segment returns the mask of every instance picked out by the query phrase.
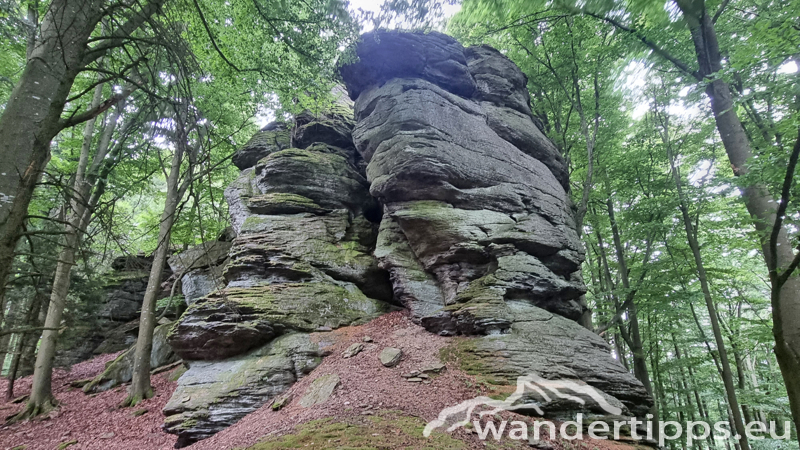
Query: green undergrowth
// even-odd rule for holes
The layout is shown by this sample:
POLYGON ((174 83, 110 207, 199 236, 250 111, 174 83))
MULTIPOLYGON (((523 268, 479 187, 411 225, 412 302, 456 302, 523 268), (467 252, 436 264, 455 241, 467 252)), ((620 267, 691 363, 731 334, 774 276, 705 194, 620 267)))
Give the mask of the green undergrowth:
POLYGON ((398 411, 382 411, 372 416, 358 416, 337 421, 331 418, 316 420, 297 426, 293 434, 269 438, 247 449, 248 450, 270 450, 303 448, 364 450, 371 449, 400 449, 417 450, 464 449, 468 448, 467 444, 448 434, 436 431, 427 439, 422 435, 425 423, 422 419, 406 415, 398 411))

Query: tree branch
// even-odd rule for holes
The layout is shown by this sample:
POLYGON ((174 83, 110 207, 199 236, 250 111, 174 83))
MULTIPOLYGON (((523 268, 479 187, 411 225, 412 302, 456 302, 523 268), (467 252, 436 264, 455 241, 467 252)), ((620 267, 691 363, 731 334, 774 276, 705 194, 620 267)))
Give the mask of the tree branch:
MULTIPOLYGON (((770 258, 769 267, 770 271, 776 276, 778 275, 778 268, 777 243, 779 235, 782 229, 782 224, 788 205, 794 178, 795 169, 800 155, 800 128, 798 128, 798 135, 789 160, 782 188, 780 201, 770 236, 769 243, 770 258)), ((797 265, 795 263, 794 267, 790 266, 778 279, 788 277, 797 265)), ((793 262, 797 261, 796 257, 793 262)), ((781 287, 777 286, 778 290, 781 287)))
POLYGON ((94 107, 80 114, 75 114, 68 118, 59 120, 59 127, 63 129, 71 127, 96 117, 109 109, 116 104, 130 95, 136 88, 134 87, 126 87, 123 91, 115 95, 94 107))
POLYGON ((699 81, 703 81, 703 77, 700 75, 699 71, 693 70, 687 64, 660 47, 654 42, 634 29, 626 26, 612 18, 600 15, 586 10, 580 9, 579 11, 587 15, 606 22, 621 30, 626 32, 634 36, 638 39, 655 53, 673 64, 679 69, 699 81))
POLYGON ((715 24, 726 8, 730 2, 730 0, 724 0, 714 15, 712 19, 712 23, 715 24))

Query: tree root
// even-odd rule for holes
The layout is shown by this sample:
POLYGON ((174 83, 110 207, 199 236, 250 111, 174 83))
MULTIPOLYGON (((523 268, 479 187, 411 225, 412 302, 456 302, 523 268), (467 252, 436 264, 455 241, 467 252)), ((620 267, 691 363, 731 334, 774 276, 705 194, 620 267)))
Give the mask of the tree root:
POLYGON ((44 415, 56 409, 58 404, 52 396, 40 404, 29 401, 23 410, 16 414, 6 418, 6 423, 11 424, 22 421, 32 419, 38 416, 44 415))
POLYGON ((120 407, 133 407, 137 405, 141 402, 154 396, 154 392, 152 388, 150 388, 142 395, 137 394, 133 395, 129 393, 127 397, 121 402, 120 407))

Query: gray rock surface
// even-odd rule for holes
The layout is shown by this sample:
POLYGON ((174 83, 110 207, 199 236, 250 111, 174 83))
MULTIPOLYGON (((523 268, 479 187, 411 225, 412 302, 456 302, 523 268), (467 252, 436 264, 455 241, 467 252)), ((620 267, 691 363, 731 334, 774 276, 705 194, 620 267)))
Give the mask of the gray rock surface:
MULTIPOLYGON (((620 364, 610 357, 610 349, 603 339, 572 321, 521 301, 509 301, 511 328, 508 333, 489 335, 470 341, 461 347, 461 356, 472 365, 481 365, 481 375, 507 380, 513 384, 517 377, 533 374, 552 380, 578 380, 596 388, 608 396, 610 404, 624 405, 625 412, 640 417, 644 416, 652 402, 641 383, 620 364)), ((559 403, 556 398, 543 403, 540 399, 536 402, 546 411, 553 415, 584 409, 578 405, 570 403, 559 403)))
MULTIPOLYGON (((114 360, 108 363, 104 371, 97 376, 88 384, 83 387, 84 392, 102 392, 131 381, 133 372, 135 345, 135 341, 131 347, 114 360)), ((151 352, 150 364, 151 370, 174 362, 179 359, 167 343, 167 335, 173 323, 166 323, 156 327, 153 336, 153 344, 151 352)))
POLYGON ((286 124, 279 122, 272 122, 266 126, 259 132, 252 137, 248 142, 233 155, 232 160, 233 164, 238 168, 242 170, 252 167, 261 159, 272 153, 291 147, 291 137, 286 124))
POLYGON ((340 377, 336 374, 326 374, 317 378, 310 384, 305 393, 299 402, 300 406, 306 408, 326 402, 330 397, 340 382, 340 377))
MULTIPOLYGON (((286 132, 290 139, 288 146, 282 139, 284 130, 272 129, 261 132, 239 152, 240 177, 225 191, 235 237, 227 252, 219 251, 212 260, 225 259, 221 288, 193 301, 169 335, 169 343, 190 366, 164 412, 168 417, 164 430, 179 435, 179 445, 185 445, 221 430, 287 388, 319 363, 320 351, 305 344, 284 344, 285 339, 299 339, 307 333, 363 323, 394 309, 389 275, 372 256, 377 237, 382 208, 369 192, 363 161, 353 145, 351 131, 354 124, 351 102, 343 98, 323 113, 301 113, 286 132)), ((205 282, 199 267, 190 272, 196 278, 183 286, 186 298, 195 297, 189 290, 205 282)))
MULTIPOLYGON (((147 285, 152 258, 140 255, 118 257, 111 264, 112 271, 103 277, 105 284, 102 289, 102 294, 105 298, 105 303, 85 312, 85 316, 72 325, 59 338, 54 364, 58 367, 69 366, 91 358, 97 354, 112 353, 127 349, 136 338, 141 307, 147 285)), ((167 267, 162 275, 165 280, 170 279, 171 271, 167 267)))
POLYGON ((342 353, 342 357, 345 358, 350 358, 356 355, 361 352, 364 348, 364 344, 360 343, 353 343, 343 352, 342 353))
POLYGON ((399 363, 402 358, 403 353, 401 349, 390 347, 385 347, 379 355, 379 359, 382 365, 386 367, 394 367, 399 363))
MULTIPOLYGON (((367 165, 366 173, 372 195, 381 201, 384 213, 374 253, 381 267, 389 271, 395 295, 410 311, 413 318, 433 333, 479 336, 463 342, 481 375, 499 377, 513 384, 515 377, 534 373, 548 379, 565 378, 599 388, 611 403, 624 405, 626 413, 642 415, 652 402, 639 382, 611 357, 606 342, 575 322, 584 312, 577 299, 586 291, 579 272, 584 250, 575 230, 566 165, 555 145, 543 135, 532 116, 525 75, 507 58, 488 46, 465 48, 444 35, 378 31, 365 34, 357 50, 359 61, 340 71, 355 104, 356 124, 353 130, 354 143, 367 165)), ((577 405, 549 404, 550 411, 577 411, 577 405)))
POLYGON ((180 276, 181 291, 187 304, 191 304, 198 299, 224 287, 223 271, 232 243, 229 241, 217 240, 202 243, 170 257, 168 263, 172 271, 180 276))
POLYGON ((498 52, 485 46, 467 49, 439 34, 422 35, 391 31, 368 33, 359 46, 360 61, 341 70, 355 104, 357 124, 352 132, 356 147, 366 162, 370 192, 385 206, 375 254, 383 268, 389 270, 396 298, 409 308, 416 319, 431 331, 443 334, 486 334, 506 331, 510 326, 504 300, 522 299, 575 320, 583 313, 577 300, 586 290, 578 274, 584 253, 577 235, 566 190, 566 165, 555 147, 532 122, 525 76, 514 64, 498 52), (447 61, 448 76, 443 79, 438 61, 447 61), (407 47, 400 57, 392 52, 401 46, 407 47), (457 80, 460 88, 451 87, 457 80))
POLYGON ((282 394, 299 379, 306 375, 320 363, 323 354, 316 344, 311 342, 307 334, 295 333, 282 336, 266 345, 253 351, 220 361, 187 361, 189 368, 178 380, 178 385, 172 397, 163 410, 165 417, 164 431, 180 435, 176 448, 182 447, 210 436, 229 426, 274 398, 282 394))

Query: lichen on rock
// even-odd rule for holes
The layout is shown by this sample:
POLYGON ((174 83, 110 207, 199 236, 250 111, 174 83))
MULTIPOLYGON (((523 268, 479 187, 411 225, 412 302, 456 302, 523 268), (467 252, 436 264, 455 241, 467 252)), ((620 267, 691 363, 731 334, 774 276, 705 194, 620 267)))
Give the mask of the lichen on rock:
MULTIPOLYGON (((179 435, 181 445, 207 437, 276 396, 318 364, 323 352, 307 343, 307 333, 363 323, 403 305, 412 319, 433 334, 462 336, 453 350, 465 371, 511 385, 517 377, 532 374, 550 379, 563 378, 591 385, 628 414, 641 415, 652 403, 641 384, 611 357, 606 342, 576 322, 586 312, 579 299, 586 291, 580 271, 585 252, 575 229, 566 164, 555 145, 541 132, 532 113, 525 74, 505 56, 487 46, 465 48, 453 38, 435 32, 426 34, 381 30, 365 34, 356 49, 359 60, 340 69, 351 99, 339 98, 329 110, 302 113, 284 127, 274 124, 261 131, 234 157, 241 176, 224 191, 235 235, 223 270, 224 288, 195 301, 171 330, 168 341, 189 366, 166 410, 168 431, 179 435)), ((320 378, 320 398, 328 396, 337 385, 332 374, 320 378)), ((557 404, 549 409, 559 413, 577 410, 574 405, 557 404)), ((399 361, 400 349, 385 358, 388 367, 399 361)), ((355 356, 358 343, 345 355, 355 356)), ((313 408, 317 396, 304 403, 313 408)))

